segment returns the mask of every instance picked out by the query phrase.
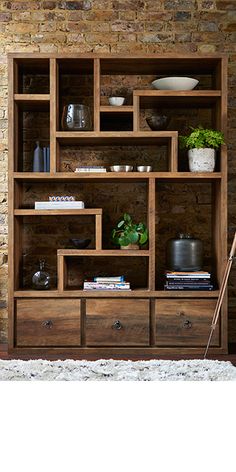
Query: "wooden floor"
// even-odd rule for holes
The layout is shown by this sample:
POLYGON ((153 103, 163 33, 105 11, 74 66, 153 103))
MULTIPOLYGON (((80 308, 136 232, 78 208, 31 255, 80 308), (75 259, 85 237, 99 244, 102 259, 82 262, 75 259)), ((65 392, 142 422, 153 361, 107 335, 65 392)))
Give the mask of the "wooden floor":
MULTIPOLYGON (((236 344, 231 344, 233 345, 229 345, 229 355, 209 356, 208 355, 208 359, 220 360, 224 361, 228 361, 232 362, 232 364, 236 366, 236 344)), ((5 360, 9 360, 17 358, 16 356, 9 356, 7 350, 7 344, 0 344, 0 359, 5 360)), ((174 360, 189 359, 200 358, 200 356, 189 356, 191 355, 185 356, 163 356, 158 356, 158 359, 169 360, 167 359, 174 360)), ((39 356, 43 359, 53 360, 57 360, 59 356, 39 356)), ((153 356, 150 357, 146 356, 141 356, 132 360, 144 360, 153 359, 153 356)), ((27 356, 25 355, 20 357, 21 359, 26 360, 37 358, 36 356, 27 356)), ((92 357, 88 360, 96 360, 96 358, 92 357)), ((76 360, 76 357, 71 356, 69 357, 76 360)), ((60 355, 60 359, 63 360, 63 356, 60 355)))

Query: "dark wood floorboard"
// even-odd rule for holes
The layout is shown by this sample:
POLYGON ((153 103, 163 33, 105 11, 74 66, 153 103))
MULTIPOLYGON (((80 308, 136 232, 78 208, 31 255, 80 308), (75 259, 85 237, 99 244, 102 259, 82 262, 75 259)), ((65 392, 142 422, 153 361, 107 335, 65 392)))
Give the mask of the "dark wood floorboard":
MULTIPOLYGON (((225 355, 213 356, 209 356, 208 359, 227 361, 233 362, 231 363, 236 366, 236 344, 234 344, 229 346, 229 354, 225 355)), ((10 356, 7 351, 7 344, 0 344, 0 359, 5 360, 16 359, 16 356, 10 356)), ((200 356, 167 356, 161 355, 157 359, 169 360, 173 360, 190 359, 200 358, 200 356)), ((50 360, 67 359, 61 355, 59 356, 40 356, 40 358, 50 360)), ((144 360, 153 359, 155 356, 139 356, 131 359, 135 360, 144 360)), ((25 355, 19 358, 23 360, 36 359, 39 357, 37 356, 27 356, 25 355)), ((91 356, 86 358, 89 360, 96 360, 97 358, 93 356, 91 356)), ((77 359, 77 356, 70 356, 71 359, 77 359)))

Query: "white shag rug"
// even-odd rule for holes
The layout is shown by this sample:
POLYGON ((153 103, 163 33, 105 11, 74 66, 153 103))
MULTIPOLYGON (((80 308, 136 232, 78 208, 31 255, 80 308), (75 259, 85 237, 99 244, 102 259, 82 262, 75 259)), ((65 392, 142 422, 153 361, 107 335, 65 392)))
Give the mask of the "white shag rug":
POLYGON ((134 361, 110 360, 89 361, 67 360, 63 361, 31 360, 27 361, 19 360, 9 360, 11 361, 0 360, 0 380, 3 381, 98 381, 232 381, 236 381, 236 368, 228 361, 206 360, 182 360, 178 361, 164 360, 134 361))

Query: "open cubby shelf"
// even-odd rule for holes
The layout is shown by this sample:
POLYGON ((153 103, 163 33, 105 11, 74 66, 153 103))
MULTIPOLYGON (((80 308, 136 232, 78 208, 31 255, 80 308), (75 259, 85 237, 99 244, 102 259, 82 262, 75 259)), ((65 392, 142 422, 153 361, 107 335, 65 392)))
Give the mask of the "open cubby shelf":
MULTIPOLYGON (((36 353, 63 352, 69 355, 72 351, 84 357, 91 352, 98 357, 146 355, 158 356, 162 352, 173 354, 182 353, 202 353, 209 331, 227 254, 227 148, 224 144, 218 152, 215 171, 211 173, 189 173, 186 154, 178 149, 178 138, 188 127, 200 124, 227 132, 227 59, 225 55, 188 55, 156 54, 131 56, 84 54, 31 54, 11 53, 9 57, 9 349, 15 353, 36 353), (163 290, 166 241, 180 231, 190 231, 204 242, 204 268, 214 275, 215 291, 181 291, 169 292, 163 290), (149 242, 139 250, 120 250, 112 245, 110 235, 112 229, 124 212, 130 213, 135 221, 142 221, 148 226, 149 242), (80 103, 90 106, 92 126, 90 131, 66 131, 62 129, 62 108, 70 103, 80 103), (131 284, 131 291, 82 291, 83 279, 94 276, 123 274, 131 284), (47 200, 50 195, 69 195, 85 202, 85 210, 34 210, 34 202, 47 200), (155 90, 151 83, 156 77, 181 76, 194 77, 200 81, 195 90, 188 91, 155 90), (47 261, 52 283, 49 291, 32 290, 31 278, 40 257, 47 261), (38 139, 42 146, 50 146, 50 172, 32 173, 32 161, 35 144, 38 139), (166 114, 170 119, 166 130, 152 132, 145 119, 154 113, 166 114), (75 173, 75 167, 101 165, 107 168, 107 173, 75 173), (87 249, 72 249, 70 242, 72 238, 88 238, 92 240, 87 249), (110 172, 110 165, 133 165, 133 172, 110 172), (125 96, 124 106, 110 106, 108 98, 115 95, 125 96), (138 165, 152 165, 152 172, 137 172, 138 165), (116 331, 114 327, 118 319, 122 328, 116 331)), ((211 349, 212 353, 227 352, 227 301, 225 297, 211 349)))

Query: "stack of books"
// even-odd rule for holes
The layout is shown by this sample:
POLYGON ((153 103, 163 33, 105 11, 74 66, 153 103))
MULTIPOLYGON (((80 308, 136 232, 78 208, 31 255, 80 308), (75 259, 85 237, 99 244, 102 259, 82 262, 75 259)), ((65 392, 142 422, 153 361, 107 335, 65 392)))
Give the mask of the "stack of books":
POLYGON ((119 290, 126 290, 124 291, 130 290, 130 283, 125 281, 125 280, 124 276, 110 276, 106 277, 94 277, 90 280, 85 280, 83 286, 83 290, 87 291, 88 290, 109 290, 114 291, 119 290))
POLYGON ((166 271, 165 276, 165 281, 164 290, 195 290, 208 291, 213 290, 213 285, 211 281, 211 275, 209 272, 203 271, 178 272, 166 271))
POLYGON ((107 172, 106 168, 103 166, 79 166, 81 167, 77 167, 75 170, 76 173, 91 172, 97 172, 102 173, 107 172))
POLYGON ((35 209, 38 210, 47 210, 66 209, 84 209, 85 206, 83 201, 41 201, 39 202, 35 202, 35 209))

